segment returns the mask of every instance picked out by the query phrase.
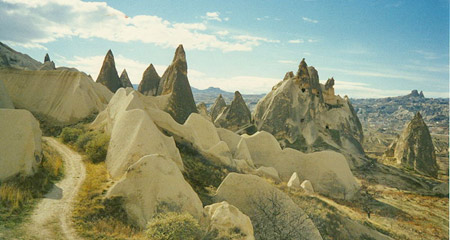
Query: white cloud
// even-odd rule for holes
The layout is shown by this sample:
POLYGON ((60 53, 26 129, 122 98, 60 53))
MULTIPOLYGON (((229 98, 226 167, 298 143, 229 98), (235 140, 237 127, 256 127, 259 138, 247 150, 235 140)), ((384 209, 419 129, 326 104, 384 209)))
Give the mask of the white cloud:
MULTIPOLYGON (((28 47, 43 47, 43 44, 63 38, 77 37, 86 39, 93 38, 98 38, 116 42, 138 42, 154 44, 158 46, 175 48, 178 44, 182 43, 186 49, 208 50, 217 49, 224 52, 233 51, 251 51, 253 47, 259 45, 253 40, 236 42, 233 38, 220 39, 203 23, 174 23, 157 16, 141 15, 130 17, 124 13, 109 6, 104 2, 85 2, 78 0, 67 1, 59 0, 2 0, 0 6, 0 40, 28 47)), ((206 16, 213 20, 221 20, 219 12, 209 12, 206 16)))
POLYGON ((278 60, 279 63, 288 64, 297 64, 297 62, 296 61, 288 60, 278 60))
POLYGON ((383 69, 383 71, 371 70, 351 70, 336 68, 328 68, 324 67, 324 68, 321 67, 320 69, 329 71, 334 72, 340 72, 346 74, 355 76, 374 77, 382 78, 395 79, 401 79, 413 81, 417 82, 430 81, 429 77, 419 75, 415 73, 410 73, 398 71, 394 71, 386 69, 383 69))
POLYGON ((239 35, 237 36, 233 36, 233 38, 240 41, 244 43, 248 43, 253 44, 256 46, 258 46, 260 42, 273 43, 277 43, 281 42, 278 40, 274 40, 262 37, 259 37, 247 35, 239 35))
POLYGON ((312 39, 308 39, 309 44, 310 43, 314 43, 319 41, 320 40, 312 39))
POLYGON ((413 51, 413 52, 420 55, 425 59, 428 60, 433 60, 438 59, 444 56, 440 55, 439 55, 433 52, 422 50, 417 50, 413 51))
POLYGON ((290 40, 287 42, 295 44, 304 43, 304 40, 302 39, 293 39, 295 40, 290 40))
POLYGON ((305 22, 316 23, 314 24, 318 23, 318 20, 310 19, 312 18, 302 17, 302 18, 305 22))
POLYGON ((205 16, 201 17, 207 20, 212 20, 221 22, 223 20, 220 17, 220 12, 207 12, 205 16))
POLYGON ((216 34, 220 36, 224 36, 229 35, 229 31, 225 30, 221 31, 216 32, 216 34))

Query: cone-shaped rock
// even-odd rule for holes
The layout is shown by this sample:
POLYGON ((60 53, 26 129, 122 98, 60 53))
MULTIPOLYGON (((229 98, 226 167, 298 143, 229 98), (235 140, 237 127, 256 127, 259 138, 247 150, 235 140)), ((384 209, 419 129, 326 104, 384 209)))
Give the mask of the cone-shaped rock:
POLYGON ((232 131, 236 131, 250 124, 251 122, 251 113, 242 96, 237 90, 234 96, 233 102, 232 100, 231 105, 226 107, 215 120, 215 125, 221 127, 226 128, 232 131))
POLYGON ((384 159, 394 161, 405 168, 414 170, 422 174, 434 177, 437 177, 438 167, 436 161, 435 150, 429 130, 422 118, 421 114, 417 112, 413 119, 403 131, 399 138, 392 143, 384 154, 384 159))
POLYGON ((133 86, 128 76, 126 69, 124 69, 121 74, 120 79, 122 86, 122 87, 126 88, 129 87, 133 88, 133 86))
POLYGON ((158 88, 157 95, 163 95, 170 94, 169 100, 165 110, 179 123, 184 123, 191 113, 197 112, 197 110, 187 75, 187 64, 184 50, 182 45, 179 45, 175 53, 172 64, 168 67, 161 78, 158 88))
POLYGON ((143 76, 138 88, 138 91, 145 95, 152 96, 156 96, 157 94, 159 84, 161 79, 153 65, 154 64, 150 64, 150 66, 144 71, 143 76))
POLYGON ((211 120, 214 122, 219 114, 222 112, 223 108, 227 107, 226 106, 226 103, 221 94, 219 94, 218 98, 217 98, 212 106, 211 106, 210 110, 211 116, 211 120))
POLYGON ((49 56, 47 52, 44 58, 44 64, 46 62, 50 62, 51 61, 49 56))
POLYGON ((201 103, 197 104, 197 109, 198 113, 204 117, 209 120, 210 118, 206 105, 204 102, 199 102, 201 103))
POLYGON ((117 72, 115 65, 114 57, 112 52, 113 51, 109 50, 106 55, 101 69, 97 79, 96 82, 100 83, 104 85, 110 90, 114 93, 121 87, 122 87, 122 84, 117 72))

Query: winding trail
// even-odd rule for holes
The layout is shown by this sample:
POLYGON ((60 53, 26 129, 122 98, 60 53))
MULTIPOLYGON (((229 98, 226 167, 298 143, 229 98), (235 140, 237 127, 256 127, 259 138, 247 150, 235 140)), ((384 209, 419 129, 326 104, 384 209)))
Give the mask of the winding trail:
POLYGON ((30 237, 40 239, 80 239, 77 235, 72 222, 72 211, 74 201, 79 189, 85 178, 86 172, 81 155, 77 153, 55 139, 54 138, 44 137, 44 140, 60 154, 64 163, 64 175, 63 179, 54 185, 50 192, 46 194, 42 200, 37 206, 30 217, 30 221, 26 227, 26 231, 30 237))

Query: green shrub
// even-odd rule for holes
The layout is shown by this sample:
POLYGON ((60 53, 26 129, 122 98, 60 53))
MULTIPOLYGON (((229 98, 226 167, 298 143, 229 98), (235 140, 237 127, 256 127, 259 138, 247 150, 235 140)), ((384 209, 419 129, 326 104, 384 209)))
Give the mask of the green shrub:
POLYGON ((75 143, 80 135, 83 133, 83 130, 79 128, 69 127, 65 127, 62 131, 60 135, 60 137, 64 143, 75 143))
POLYGON ((75 145, 78 151, 83 151, 83 153, 86 149, 86 145, 95 137, 96 132, 87 132, 87 133, 80 135, 75 143, 75 145))
POLYGON ((94 135, 92 139, 86 144, 85 149, 86 153, 90 160, 94 163, 98 163, 104 161, 106 158, 107 151, 109 143, 109 136, 103 133, 98 132, 100 133, 94 135))
POLYGON ((203 232, 198 223, 190 214, 186 213, 181 213, 169 212, 167 213, 159 214, 148 223, 148 229, 146 232, 148 237, 152 240, 177 240, 181 239, 188 240, 192 240, 201 239, 203 232))

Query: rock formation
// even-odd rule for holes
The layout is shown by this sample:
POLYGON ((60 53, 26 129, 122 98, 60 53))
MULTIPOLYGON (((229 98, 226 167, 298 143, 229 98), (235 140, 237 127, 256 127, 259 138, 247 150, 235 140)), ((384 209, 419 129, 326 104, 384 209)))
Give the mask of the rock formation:
POLYGON ((153 65, 154 64, 150 64, 150 66, 144 71, 142 79, 138 87, 138 91, 145 95, 150 96, 156 96, 157 94, 158 89, 159 85, 161 79, 153 65))
POLYGON ((0 67, 10 67, 20 69, 34 70, 38 70, 41 66, 42 64, 38 61, 37 61, 25 54, 23 54, 14 50, 6 45, 0 42, 0 67))
POLYGON ((14 106, 12 102, 5 86, 2 80, 0 78, 0 108, 7 108, 14 109, 14 106))
POLYGON ((251 114, 249 109, 242 97, 240 93, 236 90, 234 98, 230 105, 225 107, 216 118, 214 121, 214 123, 216 126, 225 128, 234 131, 240 130, 242 128, 251 124, 251 114))
POLYGON ((128 87, 133 88, 133 86, 128 76, 126 69, 124 69, 121 74, 120 76, 120 80, 122 87, 126 88, 128 87))
POLYGON ((302 190, 303 188, 305 192, 310 193, 314 193, 314 189, 310 181, 308 180, 306 180, 302 182, 300 186, 301 186, 302 190))
POLYGON ((219 115, 226 106, 227 106, 225 101, 222 96, 222 94, 219 94, 219 95, 210 109, 211 117, 212 122, 214 122, 219 115))
POLYGON ((240 240, 254 240, 253 226, 249 217, 242 213, 239 209, 234 206, 229 204, 225 201, 219 203, 215 203, 211 205, 205 206, 205 211, 207 215, 209 223, 208 226, 208 232, 215 229, 219 232, 218 237, 229 237, 230 233, 239 232, 242 236, 236 236, 231 239, 240 240))
POLYGON ((298 189, 301 187, 300 181, 298 176, 296 172, 294 172, 288 182, 287 185, 289 188, 298 189))
POLYGON ((204 117, 209 120, 210 118, 207 108, 204 102, 199 102, 201 103, 197 104, 197 109, 198 113, 204 117))
POLYGON ((29 111, 16 109, 0 109, 0 167, 0 181, 19 173, 25 175, 30 175, 34 173, 42 158, 41 137, 41 132, 38 122, 29 111))
POLYGON ((158 88, 157 95, 169 95, 168 103, 165 109, 178 123, 184 123, 191 113, 196 113, 197 110, 187 75, 187 65, 185 53, 182 45, 179 45, 176 51, 171 65, 166 70, 161 78, 158 88))
POLYGON ((300 181, 309 180, 312 184, 316 192, 336 198, 347 199, 351 199, 358 190, 359 186, 352 173, 344 156, 339 153, 331 151, 323 151, 306 154, 291 148, 281 149, 275 137, 266 132, 259 132, 251 136, 245 135, 242 136, 251 155, 251 158, 256 166, 261 166, 272 167, 277 170, 282 180, 288 181, 294 172, 296 172, 300 181))
POLYGON ((11 99, 15 107, 29 110, 34 114, 40 115, 55 124, 66 124, 78 121, 86 117, 95 112, 103 111, 113 94, 104 86, 96 83, 84 73, 76 71, 59 70, 49 71, 35 71, 11 69, 0 69, 0 77, 3 81, 11 99))
POLYGON ((48 53, 47 53, 44 58, 44 62, 42 66, 38 69, 41 70, 54 70, 56 69, 55 64, 53 61, 51 61, 49 56, 48 53))
POLYGON ((325 85, 319 83, 319 76, 314 67, 308 67, 304 59, 300 63, 297 74, 287 73, 284 80, 280 82, 263 98, 258 102, 254 115, 254 121, 259 131, 263 130, 272 133, 283 147, 290 147, 305 152, 312 152, 322 150, 332 150, 341 152, 346 155, 351 166, 362 164, 360 159, 364 153, 360 143, 363 139, 362 127, 349 99, 334 95, 334 78, 329 79, 325 85))
POLYGON ((388 161, 394 161, 398 164, 408 169, 414 170, 419 173, 437 178, 438 165, 437 167, 435 151, 432 139, 427 126, 423 120, 421 115, 418 111, 415 116, 403 131, 401 135, 389 146, 383 157, 388 161))
POLYGON ((107 198, 118 197, 124 197, 124 207, 129 217, 141 228, 145 228, 147 221, 153 217, 158 207, 171 206, 188 213, 198 219, 202 218, 203 214, 202 202, 189 184, 185 181, 181 172, 175 163, 161 155, 154 154, 145 156, 129 167, 126 173, 121 180, 111 187, 107 194, 107 198))
MULTIPOLYGON (((281 208, 275 210, 281 212, 280 219, 275 219, 280 226, 286 230, 301 229, 300 231, 302 236, 298 236, 292 239, 322 239, 319 232, 312 221, 308 217, 287 195, 268 183, 263 179, 255 175, 245 174, 230 173, 223 181, 217 190, 216 196, 216 200, 221 201, 226 201, 235 206, 252 220, 253 225, 259 221, 270 221, 270 219, 261 219, 260 207, 264 207, 266 211, 272 211, 271 207, 278 206, 281 208)), ((255 238, 257 233, 255 228, 255 238)))
POLYGON ((102 67, 98 76, 96 82, 105 85, 108 89, 114 93, 121 87, 122 87, 122 84, 117 72, 115 65, 114 57, 112 52, 113 51, 109 50, 106 55, 104 59, 102 67))

